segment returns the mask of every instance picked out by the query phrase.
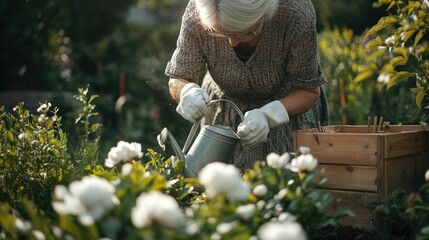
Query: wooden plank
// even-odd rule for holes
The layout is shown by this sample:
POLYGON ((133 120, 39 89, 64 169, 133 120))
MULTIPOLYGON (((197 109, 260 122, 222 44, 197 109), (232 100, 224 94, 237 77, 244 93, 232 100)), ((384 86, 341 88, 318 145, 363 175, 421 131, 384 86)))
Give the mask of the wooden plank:
MULTIPOLYGON (((372 133, 372 128, 372 124, 369 132, 368 132, 368 128, 367 125, 330 125, 324 127, 326 131, 326 132, 347 133, 368 133, 372 133)), ((427 130, 424 126, 420 125, 391 125, 390 124, 389 129, 382 129, 384 133, 388 133, 387 134, 391 133, 408 132, 412 132, 427 131, 427 130)), ((378 134, 384 134, 382 133, 375 133, 378 134)), ((316 132, 318 131, 313 131, 316 132)))
POLYGON ((341 164, 347 164, 360 165, 375 166, 377 159, 377 140, 376 136, 367 134, 363 135, 349 134, 321 133, 296 133, 294 143, 296 150, 301 146, 309 147, 314 157, 317 158, 320 163, 341 164))
POLYGON ((330 189, 343 190, 353 190, 360 191, 377 192, 377 186, 376 182, 377 178, 377 168, 368 166, 344 165, 337 165, 319 164, 318 169, 318 178, 324 177, 327 178, 326 188, 330 189))
POLYGON ((386 177, 384 180, 385 188, 384 195, 391 194, 395 189, 401 188, 410 191, 418 189, 418 174, 422 172, 421 165, 423 154, 415 154, 417 155, 412 155, 394 158, 390 159, 386 159, 385 167, 386 177))
POLYGON ((405 132, 399 133, 389 134, 385 136, 385 144, 384 148, 385 152, 385 158, 391 158, 408 155, 419 153, 423 152, 424 148, 424 144, 425 132, 405 132))
POLYGON ((385 153, 384 149, 385 145, 385 138, 382 136, 378 136, 377 145, 377 182, 376 180, 377 188, 378 198, 384 197, 386 186, 385 181, 386 177, 385 158, 385 153))
POLYGON ((350 209, 355 213, 355 217, 346 217, 342 219, 342 225, 347 226, 351 226, 357 228, 363 228, 369 226, 369 221, 368 219, 369 213, 366 206, 370 203, 378 200, 378 197, 376 193, 362 192, 350 191, 328 190, 323 190, 331 194, 334 199, 333 203, 327 208, 328 212, 335 212, 341 209, 346 208, 350 209))

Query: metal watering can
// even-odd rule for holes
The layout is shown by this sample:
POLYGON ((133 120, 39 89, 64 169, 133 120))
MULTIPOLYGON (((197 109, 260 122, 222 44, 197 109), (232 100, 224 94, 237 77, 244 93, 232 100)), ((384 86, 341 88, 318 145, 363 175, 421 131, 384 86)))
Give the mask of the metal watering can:
MULTIPOLYGON (((218 162, 231 163, 233 154, 238 144, 240 139, 238 136, 230 127, 221 125, 205 125, 201 127, 201 129, 192 146, 190 146, 200 125, 202 117, 193 124, 193 125, 184 145, 184 146, 182 151, 171 133, 169 132, 167 128, 164 128, 157 138, 159 144, 164 151, 165 149, 165 142, 167 138, 170 140, 174 151, 177 156, 186 163, 184 170, 184 177, 196 177, 201 169, 208 164, 214 162, 218 162)), ((226 99, 220 99, 216 100, 213 100, 208 103, 208 106, 215 102, 224 101, 230 103, 238 113, 242 120, 244 119, 243 115, 239 108, 231 101, 226 99)))

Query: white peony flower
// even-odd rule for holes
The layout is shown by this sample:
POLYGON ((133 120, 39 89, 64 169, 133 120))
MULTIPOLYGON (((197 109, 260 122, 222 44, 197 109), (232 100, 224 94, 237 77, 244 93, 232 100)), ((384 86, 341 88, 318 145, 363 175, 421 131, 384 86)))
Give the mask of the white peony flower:
POLYGON ((309 154, 310 153, 310 149, 311 148, 302 146, 300 147, 299 148, 299 152, 302 154, 309 154))
POLYGON ((291 160, 291 170, 298 172, 298 171, 303 172, 311 171, 315 169, 317 167, 318 163, 317 159, 316 159, 310 154, 303 154, 291 160))
POLYGON ((16 218, 15 221, 15 227, 20 231, 25 233, 29 232, 32 228, 31 222, 25 220, 19 219, 21 218, 16 218))
POLYGON ((175 199, 170 196, 157 191, 153 191, 148 193, 143 193, 137 198, 135 207, 133 207, 131 214, 131 220, 134 226, 138 228, 148 227, 156 223, 168 227, 177 227, 184 223, 185 217, 178 204, 175 199))
POLYGON ((40 123, 43 123, 47 121, 47 120, 50 118, 45 115, 46 114, 41 114, 38 119, 39 124, 40 123))
POLYGON ((115 195, 115 187, 105 179, 95 176, 85 176, 79 181, 75 181, 70 184, 68 189, 62 185, 55 186, 54 195, 53 207, 59 214, 69 214, 78 216, 80 222, 84 225, 88 226, 94 223, 94 220, 100 219, 103 215, 105 211, 114 208, 119 202, 115 195))
POLYGON ((253 192, 253 194, 259 197, 263 197, 264 196, 268 193, 268 189, 266 185, 262 184, 260 184, 256 186, 255 187, 252 192, 253 192))
POLYGON ((275 153, 271 153, 269 154, 268 154, 266 159, 267 161, 267 165, 273 168, 279 169, 282 168, 286 167, 290 159, 290 157, 289 153, 284 153, 284 154, 280 156, 280 155, 275 153))
POLYGON ((279 222, 295 222, 297 219, 297 217, 292 214, 288 212, 283 212, 279 214, 278 219, 279 222))
POLYGON ((32 234, 35 238, 35 239, 40 240, 45 240, 46 238, 46 237, 42 231, 38 230, 34 230, 33 229, 32 234))
POLYGON ((260 240, 307 240, 306 234, 304 230, 300 224, 295 222, 285 222, 281 223, 277 222, 266 222, 258 229, 257 234, 260 240))
POLYGON ((134 159, 138 159, 142 157, 143 156, 141 144, 134 142, 130 143, 123 141, 119 141, 116 147, 112 147, 109 152, 108 154, 108 158, 105 159, 105 166, 108 167, 113 167, 121 163, 124 163, 129 162, 134 159))
POLYGON ((233 222, 222 223, 218 224, 216 228, 216 232, 222 235, 223 235, 229 232, 238 226, 241 223, 238 221, 231 221, 233 222))
POLYGON ((422 7, 424 9, 429 9, 429 1, 427 0, 423 0, 422 7))
POLYGON ((121 173, 125 176, 128 176, 132 171, 132 164, 128 163, 127 163, 123 165, 121 169, 121 173))
POLYGON ((253 215, 255 211, 256 207, 254 204, 246 204, 248 205, 244 205, 237 207, 236 212, 239 217, 244 220, 249 220, 253 215))
POLYGON ((204 185, 205 189, 205 193, 209 198, 213 197, 217 195, 225 195, 229 199, 233 201, 238 199, 238 201, 246 199, 250 193, 250 183, 246 182, 242 182, 239 169, 232 165, 219 162, 214 162, 205 166, 200 172, 198 178, 200 182, 204 185))
POLYGON ((428 183, 429 181, 429 170, 427 170, 425 174, 425 179, 428 183))
POLYGON ((21 139, 25 139, 26 135, 23 131, 22 134, 21 132, 18 136, 18 139, 23 140, 21 139))
POLYGON ((50 104, 52 103, 47 102, 49 103, 41 104, 40 106, 37 110, 37 112, 41 113, 42 114, 46 114, 49 110, 52 105, 50 104))

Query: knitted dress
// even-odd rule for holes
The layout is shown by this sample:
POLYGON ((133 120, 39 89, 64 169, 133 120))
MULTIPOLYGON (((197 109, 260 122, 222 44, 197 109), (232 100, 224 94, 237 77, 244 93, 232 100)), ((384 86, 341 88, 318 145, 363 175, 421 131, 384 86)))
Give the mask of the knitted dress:
MULTIPOLYGON (((322 71, 317 53, 318 49, 315 12, 311 0, 279 0, 279 8, 272 19, 264 22, 257 47, 247 61, 240 60, 226 38, 219 38, 209 35, 203 28, 199 21, 195 6, 194 0, 190 0, 182 18, 182 23, 176 49, 167 65, 165 72, 166 76, 186 79, 197 78, 205 74, 201 85, 209 94, 211 99, 228 99, 232 101, 240 108, 243 113, 252 109, 259 108, 268 103, 285 97, 291 87, 306 88, 312 88, 320 86, 322 95, 313 108, 301 115, 290 117, 290 122, 269 131, 268 141, 257 147, 250 150, 241 145, 237 149, 234 156, 233 164, 243 171, 252 167, 255 161, 264 161, 269 153, 274 152, 280 154, 293 151, 293 131, 299 129, 315 128, 319 120, 322 125, 327 125, 329 121, 328 108, 325 93, 322 86, 326 81, 322 71)), ((211 106, 212 115, 204 117, 205 124, 219 124, 229 126, 235 131, 242 120, 234 108, 226 102, 219 102, 211 106)))

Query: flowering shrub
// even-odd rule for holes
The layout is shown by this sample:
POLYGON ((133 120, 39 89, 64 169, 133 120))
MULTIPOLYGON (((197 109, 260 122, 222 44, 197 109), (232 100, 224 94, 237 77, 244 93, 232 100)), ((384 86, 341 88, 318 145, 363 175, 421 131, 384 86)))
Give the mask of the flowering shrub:
POLYGON ((14 212, 8 203, 0 204, 0 222, 2 238, 69 239, 220 239, 316 239, 324 236, 319 234, 323 228, 329 226, 337 227, 341 218, 353 214, 347 210, 330 214, 325 209, 333 199, 330 195, 316 190, 323 185, 314 181, 315 169, 317 161, 310 153, 310 148, 301 148, 296 155, 287 153, 281 156, 273 153, 267 156, 267 161, 255 163, 255 167, 242 174, 234 166, 221 163, 212 163, 203 168, 197 179, 183 177, 184 162, 173 156, 166 159, 149 148, 144 154, 140 144, 121 141, 108 152, 104 165, 98 165, 87 168, 88 173, 67 184, 58 181, 52 191, 52 206, 56 213, 54 216, 44 215, 44 207, 34 207, 31 202, 23 200, 23 211, 14 212))
POLYGON ((88 89, 79 89, 76 99, 83 104, 76 120, 76 129, 83 127, 83 131, 77 132, 80 136, 79 148, 75 149, 72 143, 68 143, 70 139, 62 129, 61 118, 58 114, 59 109, 52 106, 50 102, 41 103, 35 114, 24 108, 24 103, 20 103, 10 112, 6 112, 4 107, 0 107, 0 202, 7 202, 13 208, 19 211, 24 209, 23 199, 30 199, 38 207, 42 209, 48 214, 53 214, 50 197, 56 184, 68 184, 75 179, 81 177, 87 173, 85 167, 95 165, 98 149, 98 139, 90 140, 90 136, 100 125, 89 123, 91 117, 98 115, 94 110, 95 106, 91 103, 96 96, 87 97, 88 89))
MULTIPOLYGON (((108 151, 103 162, 91 164, 90 156, 96 157, 88 150, 97 149, 98 139, 91 140, 90 135, 98 126, 92 127, 86 115, 91 115, 94 108, 79 117, 87 133, 82 134, 80 146, 88 146, 71 155, 67 142, 67 137, 61 130, 61 117, 57 116, 57 110, 48 103, 42 103, 37 115, 32 115, 19 104, 11 115, 2 109, 0 165, 1 196, 0 211, 0 239, 208 239, 238 239, 265 240, 288 239, 324 239, 335 238, 336 230, 342 217, 354 215, 347 208, 336 212, 326 211, 333 199, 329 193, 323 191, 325 179, 316 178, 318 162, 307 147, 300 147, 296 153, 269 154, 264 161, 257 162, 254 167, 243 173, 233 166, 222 163, 212 163, 203 168, 197 178, 186 178, 182 175, 186 164, 174 156, 166 158, 151 149, 143 150, 140 143, 120 141, 108 151), (86 157, 88 161, 78 162, 72 156, 86 157)), ((393 229, 401 229, 412 235, 427 238, 429 184, 421 187, 421 192, 408 195, 404 194, 384 200, 375 208, 376 216, 383 215, 393 229)), ((92 105, 89 97, 81 96, 83 105, 92 105)), ((83 90, 79 93, 86 95, 87 91, 83 90)))
POLYGON ((32 199, 36 205, 49 211, 50 205, 50 199, 49 197, 54 185, 66 181, 67 173, 70 172, 72 165, 67 155, 66 151, 67 147, 65 134, 61 129, 61 119, 57 114, 58 108, 52 108, 51 103, 43 103, 38 109, 36 114, 32 114, 24 108, 24 104, 22 103, 14 108, 12 113, 7 113, 4 109, 4 107, 0 108, 0 201, 10 203, 12 207, 22 211, 23 205, 20 203, 22 198, 32 199))

